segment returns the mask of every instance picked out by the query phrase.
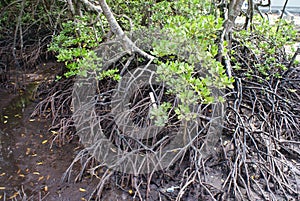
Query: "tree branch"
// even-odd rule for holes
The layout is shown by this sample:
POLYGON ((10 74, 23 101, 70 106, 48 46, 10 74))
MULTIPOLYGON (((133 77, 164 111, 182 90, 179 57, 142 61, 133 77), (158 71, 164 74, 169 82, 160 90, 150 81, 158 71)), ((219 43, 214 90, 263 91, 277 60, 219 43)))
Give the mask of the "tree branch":
POLYGON ((154 60, 155 57, 145 52, 136 46, 126 35, 116 20, 110 8, 107 4, 105 0, 100 0, 99 2, 103 13, 107 20, 110 25, 112 31, 115 35, 121 39, 125 47, 126 51, 128 51, 129 54, 131 54, 134 52, 135 52, 150 60, 150 61, 154 60))

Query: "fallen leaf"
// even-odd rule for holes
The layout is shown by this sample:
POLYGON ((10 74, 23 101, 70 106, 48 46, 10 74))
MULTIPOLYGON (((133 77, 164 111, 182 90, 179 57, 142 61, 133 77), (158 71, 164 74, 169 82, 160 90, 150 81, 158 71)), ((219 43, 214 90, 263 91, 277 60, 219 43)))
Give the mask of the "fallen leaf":
POLYGON ((1 177, 5 175, 7 173, 1 173, 0 176, 1 177))
POLYGON ((8 119, 8 116, 2 116, 6 119, 8 119))
POLYGON ((57 135, 59 133, 57 131, 53 131, 52 129, 51 133, 54 135, 57 135))
POLYGON ((46 144, 48 141, 49 140, 46 140, 42 141, 42 144, 46 144))
POLYGON ((35 164, 40 165, 44 164, 42 163, 44 162, 38 162, 35 164))
POLYGON ((38 172, 33 172, 34 175, 40 175, 40 173, 38 172))
POLYGON ((45 186, 44 188, 44 192, 45 190, 47 192, 48 190, 48 186, 45 186))
POLYGON ((131 190, 128 190, 128 192, 131 196, 133 194, 133 190, 129 189, 131 190))
POLYGON ((29 119, 30 123, 31 122, 35 121, 35 119, 29 119))
POLYGON ((31 150, 31 148, 27 148, 26 151, 26 153, 24 154, 28 155, 29 155, 29 154, 31 150))
POLYGON ((24 174, 20 174, 17 176, 21 177, 25 177, 25 175, 24 174))
POLYGON ((21 117, 20 114, 15 114, 14 117, 16 117, 20 118, 21 117))
POLYGON ((86 189, 82 188, 79 188, 79 191, 82 192, 86 192, 86 189))
POLYGON ((38 181, 40 181, 44 179, 44 176, 42 176, 38 178, 38 181))
POLYGON ((6 120, 2 123, 6 124, 8 121, 6 120))
POLYGON ((0 187, 0 190, 5 190, 7 188, 5 187, 0 187))
POLYGON ((9 199, 14 199, 18 194, 19 196, 19 192, 15 192, 13 195, 8 198, 9 199))

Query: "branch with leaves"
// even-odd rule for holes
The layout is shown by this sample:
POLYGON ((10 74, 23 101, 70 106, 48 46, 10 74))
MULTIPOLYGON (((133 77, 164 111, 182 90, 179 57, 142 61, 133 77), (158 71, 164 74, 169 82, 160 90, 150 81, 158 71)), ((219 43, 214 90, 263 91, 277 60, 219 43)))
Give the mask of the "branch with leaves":
MULTIPOLYGON (((102 12, 106 18, 111 28, 111 31, 122 41, 126 51, 131 55, 133 53, 137 53, 151 61, 152 61, 156 58, 155 57, 147 53, 136 46, 133 42, 133 41, 128 38, 114 16, 113 13, 108 5, 105 0, 100 0, 99 2, 102 12)), ((100 12, 100 10, 97 6, 86 0, 82 0, 83 3, 88 7, 94 10, 97 9, 99 9, 96 11, 100 12)))

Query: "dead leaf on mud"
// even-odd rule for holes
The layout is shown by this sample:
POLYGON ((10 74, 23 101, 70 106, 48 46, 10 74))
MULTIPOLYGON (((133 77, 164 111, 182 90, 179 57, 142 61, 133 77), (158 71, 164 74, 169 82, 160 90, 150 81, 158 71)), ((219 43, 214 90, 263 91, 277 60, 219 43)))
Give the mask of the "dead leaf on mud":
POLYGON ((19 192, 15 192, 13 195, 8 198, 8 199, 12 199, 16 198, 19 194, 19 192))

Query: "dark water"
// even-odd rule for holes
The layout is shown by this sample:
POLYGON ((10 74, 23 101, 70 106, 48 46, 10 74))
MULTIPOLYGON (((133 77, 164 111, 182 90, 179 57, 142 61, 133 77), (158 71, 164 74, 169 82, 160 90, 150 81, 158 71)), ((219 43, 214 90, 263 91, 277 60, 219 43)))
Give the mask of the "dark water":
MULTIPOLYGON (((1 123, 0 132, 0 174, 2 182, 0 183, 0 187, 3 187, 9 179, 9 175, 13 175, 18 170, 17 161, 14 157, 13 150, 13 146, 15 146, 15 142, 14 135, 23 125, 21 120, 25 107, 30 103, 32 99, 32 95, 37 85, 36 83, 32 83, 27 86, 26 91, 21 91, 20 94, 11 99, 7 106, 1 105, 1 110, 0 119, 1 123)), ((18 184, 22 178, 17 179, 9 181, 11 185, 18 185, 18 184)), ((0 96, 10 96, 10 94, 3 94, 3 92, 0 96)), ((8 97, 0 97, 2 99, 8 97)))

